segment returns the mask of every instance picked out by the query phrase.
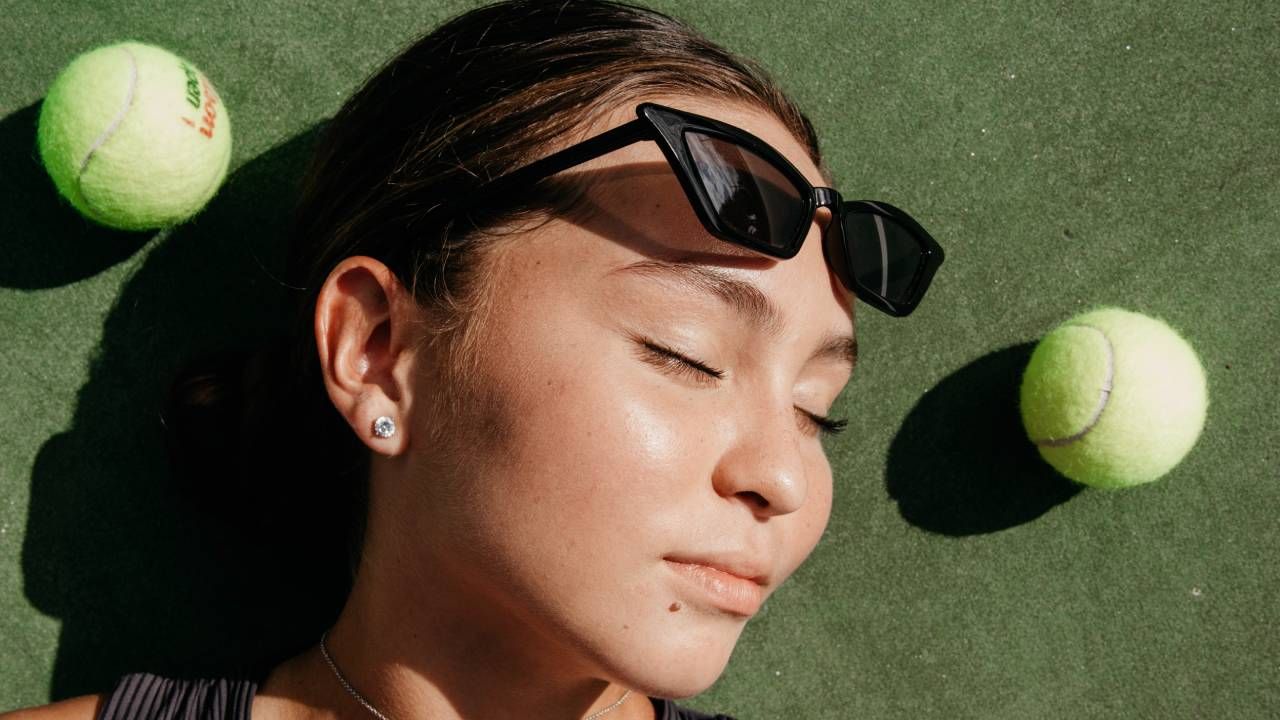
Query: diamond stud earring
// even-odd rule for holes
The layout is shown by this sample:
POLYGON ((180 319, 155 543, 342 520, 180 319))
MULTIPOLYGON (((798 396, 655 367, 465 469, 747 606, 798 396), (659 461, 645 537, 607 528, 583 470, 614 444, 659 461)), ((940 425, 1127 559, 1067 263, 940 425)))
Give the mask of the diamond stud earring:
POLYGON ((373 432, 377 437, 384 438, 390 438, 395 432, 396 428, 394 420, 387 416, 379 416, 373 423, 373 432))

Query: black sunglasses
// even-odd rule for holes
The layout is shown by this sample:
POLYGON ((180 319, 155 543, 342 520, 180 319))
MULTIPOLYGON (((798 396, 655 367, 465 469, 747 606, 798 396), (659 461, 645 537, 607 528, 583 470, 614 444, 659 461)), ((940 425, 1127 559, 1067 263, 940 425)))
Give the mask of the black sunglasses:
POLYGON ((715 237, 780 259, 791 258, 799 252, 817 207, 830 207, 833 219, 823 234, 823 250, 830 268, 849 291, 866 303, 896 318, 909 315, 918 305, 944 257, 942 248, 913 218, 888 203, 877 201, 845 201, 834 188, 813 186, 784 156, 754 135, 724 122, 652 103, 640 103, 635 110, 638 118, 501 176, 485 186, 467 204, 472 205, 484 198, 511 192, 563 170, 642 140, 654 140, 660 146, 703 226, 715 237))

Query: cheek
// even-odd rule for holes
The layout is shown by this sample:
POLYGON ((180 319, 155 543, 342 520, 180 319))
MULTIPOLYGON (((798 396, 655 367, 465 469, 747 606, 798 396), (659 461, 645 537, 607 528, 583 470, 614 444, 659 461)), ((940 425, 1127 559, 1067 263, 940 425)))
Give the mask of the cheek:
POLYGON ((809 511, 806 526, 806 530, 809 537, 809 550, 811 551, 816 544, 827 527, 833 502, 833 484, 831 470, 824 457, 821 479, 810 492, 810 502, 812 506, 809 511))
MULTIPOLYGON (((667 508, 678 506, 676 497, 695 475, 697 432, 692 432, 693 418, 673 401, 672 393, 657 390, 642 368, 617 364, 636 361, 607 354, 589 362, 573 363, 562 357, 543 356, 530 373, 539 380, 518 395, 519 419, 502 454, 517 463, 510 469, 539 489, 539 496, 555 503, 552 512, 580 518, 586 512, 620 512, 632 517, 639 511, 658 516, 667 508)), ((597 346, 587 352, 594 355, 601 349, 597 346)))
MULTIPOLYGON (((673 601, 662 557, 684 542, 712 488, 701 458, 708 453, 694 427, 702 420, 688 411, 695 403, 681 391, 627 357, 624 348, 604 351, 599 329, 593 329, 591 344, 577 345, 562 335, 531 356, 519 374, 502 379, 505 417, 495 424, 508 429, 474 454, 476 470, 456 511, 467 518, 452 518, 453 547, 467 547, 464 570, 500 604, 514 609, 550 636, 567 639, 608 665, 625 655, 647 665, 683 652, 689 636, 668 632, 682 620, 668 609, 673 601)), ((700 631, 692 636, 721 656, 729 639, 696 623, 700 631)))
POLYGON ((785 542, 789 561, 786 576, 790 576, 810 555, 820 540, 828 524, 833 501, 833 486, 831 470, 827 459, 823 456, 818 458, 808 477, 814 478, 809 484, 804 505, 795 513, 783 519, 790 520, 785 542))
POLYGON ((516 554, 516 561, 562 567, 580 576, 587 566, 633 567, 650 556, 659 561, 668 531, 682 526, 681 509, 687 510, 699 476, 697 419, 687 411, 693 403, 656 384, 661 381, 626 354, 621 342, 603 342, 600 328, 566 319, 555 333, 540 333, 523 341, 525 363, 496 366, 489 380, 496 401, 484 403, 493 417, 479 424, 502 429, 473 450, 473 494, 463 512, 477 515, 485 545, 495 552, 516 554))

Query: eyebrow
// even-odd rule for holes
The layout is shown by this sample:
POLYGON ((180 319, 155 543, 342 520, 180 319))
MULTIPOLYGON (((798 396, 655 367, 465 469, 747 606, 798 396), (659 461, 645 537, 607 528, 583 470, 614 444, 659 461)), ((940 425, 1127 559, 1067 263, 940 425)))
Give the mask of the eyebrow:
MULTIPOLYGON (((781 312, 769 297, 754 284, 702 264, 688 262, 645 259, 611 270, 608 274, 631 273, 663 280, 670 280, 697 291, 711 294, 721 299, 752 326, 774 339, 781 339, 784 325, 781 312)), ((825 334, 809 360, 834 360, 855 367, 858 359, 857 342, 855 336, 836 333, 825 334)))

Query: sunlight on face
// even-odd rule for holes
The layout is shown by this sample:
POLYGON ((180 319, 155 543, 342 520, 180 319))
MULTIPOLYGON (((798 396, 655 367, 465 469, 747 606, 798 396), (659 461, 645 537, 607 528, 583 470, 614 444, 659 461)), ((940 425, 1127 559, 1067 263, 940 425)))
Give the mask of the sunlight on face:
MULTIPOLYGON (((848 340, 853 330, 852 297, 829 272, 822 254, 819 217, 797 256, 783 262, 726 244, 705 232, 655 142, 640 142, 574 169, 590 181, 584 216, 551 221, 504 249, 491 324, 485 338, 479 401, 459 427, 502 428, 503 432, 475 432, 470 458, 455 478, 421 485, 422 545, 451 548, 441 565, 486 602, 522 616, 530 628, 604 677, 659 696, 686 697, 705 690, 723 671, 745 622, 810 553, 826 526, 831 506, 832 474, 812 415, 825 415, 849 379, 848 340)), ((672 96, 654 101, 729 122, 766 140, 816 184, 826 184, 799 144, 772 115, 746 107, 672 96)), ((592 129, 593 134, 635 117, 630 102, 592 129)), ((433 448, 414 446, 410 452, 430 454, 433 448)))

